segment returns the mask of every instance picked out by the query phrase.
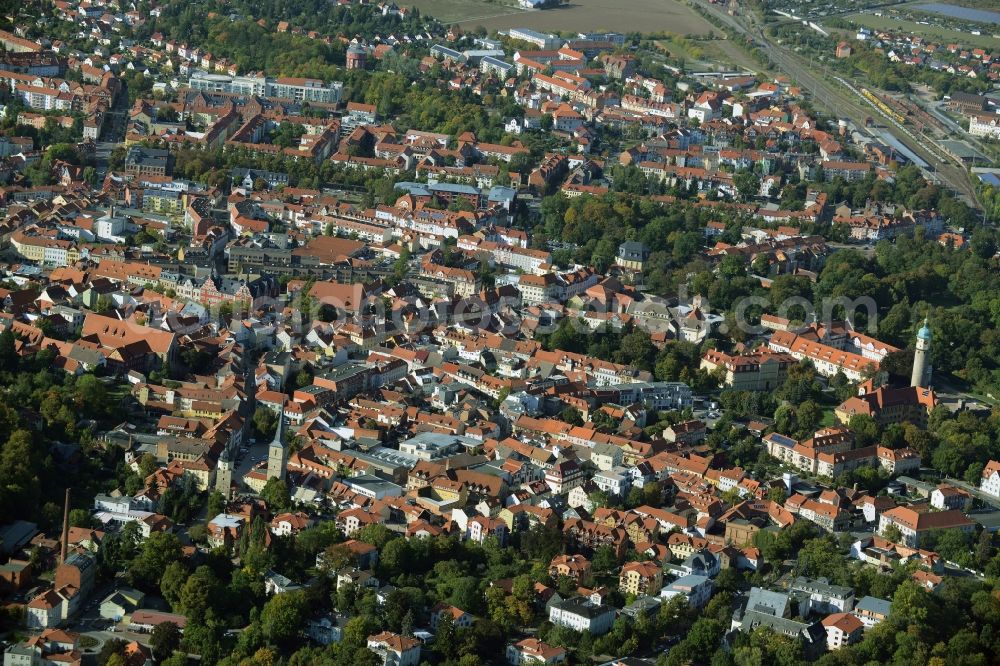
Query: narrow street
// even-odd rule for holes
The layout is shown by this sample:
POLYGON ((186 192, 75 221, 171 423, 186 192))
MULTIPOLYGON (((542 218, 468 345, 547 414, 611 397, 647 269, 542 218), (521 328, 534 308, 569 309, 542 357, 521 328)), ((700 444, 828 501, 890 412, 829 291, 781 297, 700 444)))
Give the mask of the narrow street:
POLYGON ((103 182, 108 170, 111 153, 118 146, 124 142, 128 121, 128 92, 124 83, 122 89, 118 96, 112 109, 107 112, 105 122, 99 139, 95 145, 95 166, 98 182, 103 182))

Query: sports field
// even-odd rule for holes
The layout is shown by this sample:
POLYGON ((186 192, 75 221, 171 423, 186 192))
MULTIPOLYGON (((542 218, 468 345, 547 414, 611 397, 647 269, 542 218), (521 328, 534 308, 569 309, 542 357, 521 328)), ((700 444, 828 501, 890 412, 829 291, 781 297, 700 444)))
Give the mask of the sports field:
POLYGON ((553 9, 529 11, 518 8, 508 0, 412 0, 409 4, 445 22, 458 23, 468 28, 483 26, 489 29, 528 28, 543 31, 590 31, 641 32, 668 31, 681 34, 706 34, 712 30, 712 25, 679 0, 577 0, 553 9))

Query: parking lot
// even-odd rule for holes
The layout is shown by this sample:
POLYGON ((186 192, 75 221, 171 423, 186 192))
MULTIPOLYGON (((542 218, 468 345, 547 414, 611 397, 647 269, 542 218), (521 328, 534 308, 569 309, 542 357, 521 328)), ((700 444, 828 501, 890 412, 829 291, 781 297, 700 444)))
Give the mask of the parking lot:
POLYGON ((235 469, 234 478, 238 478, 249 472, 254 466, 263 462, 266 463, 267 455, 268 442, 258 442, 252 438, 238 451, 234 469, 235 469))

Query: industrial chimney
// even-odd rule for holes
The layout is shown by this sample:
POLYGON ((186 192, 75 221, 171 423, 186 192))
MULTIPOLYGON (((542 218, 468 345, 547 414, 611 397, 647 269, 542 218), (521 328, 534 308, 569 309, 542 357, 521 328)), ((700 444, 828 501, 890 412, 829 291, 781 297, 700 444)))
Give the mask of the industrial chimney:
POLYGON ((60 564, 65 563, 68 555, 69 528, 70 494, 70 488, 67 488, 65 492, 64 510, 60 557, 60 564))

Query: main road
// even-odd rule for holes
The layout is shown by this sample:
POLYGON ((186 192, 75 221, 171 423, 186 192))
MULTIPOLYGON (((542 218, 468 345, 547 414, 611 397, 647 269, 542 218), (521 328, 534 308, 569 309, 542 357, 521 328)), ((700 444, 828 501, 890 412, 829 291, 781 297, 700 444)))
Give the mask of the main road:
MULTIPOLYGON (((865 118, 878 116, 878 112, 849 89, 832 81, 817 73, 815 63, 772 41, 751 16, 748 25, 722 10, 721 6, 698 2, 698 6, 704 9, 736 32, 753 40, 763 46, 768 56, 775 65, 794 79, 800 86, 808 91, 816 101, 838 117, 850 119, 860 128, 865 128, 865 118)), ((969 178, 967 170, 946 158, 942 159, 937 151, 928 150, 923 143, 917 142, 890 126, 885 129, 909 149, 918 155, 934 168, 936 175, 947 185, 968 198, 971 203, 976 203, 974 186, 969 178)))

